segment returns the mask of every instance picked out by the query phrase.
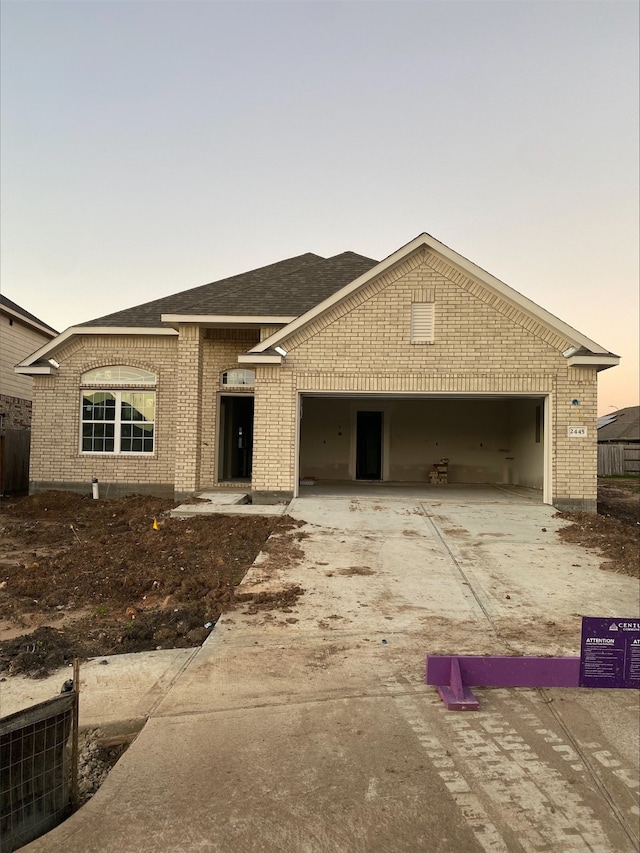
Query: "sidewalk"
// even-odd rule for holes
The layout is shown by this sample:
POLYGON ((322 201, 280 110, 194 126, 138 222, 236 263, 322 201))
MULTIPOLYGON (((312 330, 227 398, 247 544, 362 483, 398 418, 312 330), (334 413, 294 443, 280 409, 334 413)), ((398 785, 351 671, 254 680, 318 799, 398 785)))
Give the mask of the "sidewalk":
POLYGON ((224 615, 201 650, 166 673, 164 695, 148 704, 152 717, 94 798, 63 825, 23 849, 29 853, 70 849, 77 853, 242 853, 281 851, 304 853, 354 852, 575 853, 637 850, 638 823, 638 694, 634 691, 478 690, 480 713, 445 712, 434 689, 423 684, 426 653, 513 653, 578 654, 580 614, 637 616, 637 586, 632 579, 599 571, 597 558, 557 540, 554 509, 509 496, 472 503, 461 494, 455 500, 429 505, 417 499, 306 498, 293 501, 289 513, 306 521, 302 562, 292 569, 273 559, 258 561, 243 583, 259 591, 298 583, 306 590, 291 612, 224 615))

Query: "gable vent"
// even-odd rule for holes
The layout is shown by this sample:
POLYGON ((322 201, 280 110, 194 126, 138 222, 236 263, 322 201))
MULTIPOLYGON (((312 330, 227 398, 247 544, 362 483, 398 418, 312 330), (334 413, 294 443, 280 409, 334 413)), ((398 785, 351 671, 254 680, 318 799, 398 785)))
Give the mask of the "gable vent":
POLYGON ((421 302, 411 304, 411 343, 433 343, 434 339, 434 326, 435 306, 433 302, 421 302))

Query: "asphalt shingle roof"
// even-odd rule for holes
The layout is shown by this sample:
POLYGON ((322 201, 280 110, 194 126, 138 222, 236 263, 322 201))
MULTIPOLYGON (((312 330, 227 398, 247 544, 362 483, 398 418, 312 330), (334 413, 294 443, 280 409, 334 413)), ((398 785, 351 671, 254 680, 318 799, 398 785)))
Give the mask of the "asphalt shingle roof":
POLYGON ((327 259, 309 253, 171 295, 80 324, 84 326, 143 327, 157 327, 161 325, 161 314, 258 316, 288 316, 297 317, 376 265, 378 261, 350 252, 346 252, 327 259))
POLYGON ((597 432, 598 442, 640 442, 640 406, 624 408, 598 419, 598 428, 597 432))

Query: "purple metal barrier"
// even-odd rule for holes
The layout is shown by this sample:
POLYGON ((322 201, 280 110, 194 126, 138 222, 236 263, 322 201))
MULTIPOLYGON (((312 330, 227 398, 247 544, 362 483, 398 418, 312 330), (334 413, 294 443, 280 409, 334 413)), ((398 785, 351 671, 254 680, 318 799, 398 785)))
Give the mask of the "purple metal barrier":
POLYGON ((565 657, 461 656, 442 656, 428 655, 425 683, 436 687, 447 709, 454 710, 479 710, 478 700, 468 688, 472 686, 493 687, 579 687, 580 657, 565 657))

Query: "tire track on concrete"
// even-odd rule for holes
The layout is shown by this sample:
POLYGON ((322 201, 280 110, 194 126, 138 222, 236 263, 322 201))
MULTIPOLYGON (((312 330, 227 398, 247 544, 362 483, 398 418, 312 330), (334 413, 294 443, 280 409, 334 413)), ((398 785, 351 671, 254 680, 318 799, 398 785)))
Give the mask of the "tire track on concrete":
MULTIPOLYGON (((442 710, 461 757, 470 757, 473 778, 481 771, 492 780, 492 784, 484 787, 496 802, 510 803, 514 797, 520 801, 520 817, 513 815, 513 825, 519 827, 519 841, 525 851, 552 850, 556 853, 579 853, 586 850, 607 853, 611 850, 602 826, 590 808, 579 800, 554 768, 539 759, 516 731, 508 726, 504 720, 495 723, 503 736, 501 742, 490 743, 484 735, 492 733, 485 728, 485 733, 478 731, 467 718, 442 710), (547 816, 547 827, 560 824, 546 841, 530 823, 522 822, 521 815, 526 813, 525 802, 537 802, 538 806, 532 813, 540 813, 547 799, 543 791, 553 790, 554 799, 571 807, 571 819, 551 804, 547 816), (502 776, 509 778, 510 774, 516 778, 520 777, 521 789, 509 790, 502 781, 502 776), (511 754, 519 771, 506 761, 500 749, 511 754), (579 832, 579 847, 575 847, 576 832, 579 832), (526 771, 524 778, 520 771, 526 771)), ((595 766, 542 689, 537 689, 538 698, 546 704, 558 727, 566 737, 566 744, 554 733, 545 729, 541 720, 521 707, 521 712, 532 722, 537 733, 545 731, 554 751, 570 762, 574 771, 584 773, 607 805, 625 837, 633 845, 632 850, 638 850, 638 837, 595 766)), ((424 516, 451 562, 474 604, 474 609, 482 614, 497 637, 511 653, 518 654, 502 636, 492 617, 489 602, 464 570, 439 527, 424 505, 419 504, 424 516)), ((452 795, 471 793, 469 785, 459 771, 451 768, 447 751, 442 755, 440 742, 430 733, 431 741, 426 741, 418 726, 418 737, 452 795)), ((477 834, 474 826, 481 827, 485 812, 476 796, 472 810, 467 812, 471 817, 470 824, 479 842, 487 853, 500 850, 500 834, 494 825, 491 836, 477 834)), ((602 766, 610 765, 618 778, 629 788, 636 788, 635 772, 601 750, 593 754, 602 756, 602 766)), ((634 817, 638 808, 634 805, 628 810, 634 817)), ((414 714, 408 721, 412 727, 416 719, 414 714)), ((475 721, 481 719, 480 713, 473 715, 475 721)), ((459 805, 466 816, 462 800, 459 805)))
POLYGON ((434 734, 433 728, 425 718, 424 709, 412 692, 395 677, 390 676, 383 680, 387 688, 392 695, 397 706, 416 735, 421 746, 425 751, 437 773, 471 829, 482 850, 486 853, 510 853, 510 849, 497 828, 489 817, 480 800, 473 792, 469 783, 460 770, 456 767, 449 750, 445 746, 442 740, 434 734))
MULTIPOLYGON (((616 820, 609 834, 587 799, 590 789, 585 766, 578 763, 572 749, 553 733, 558 749, 554 751, 573 764, 583 781, 568 778, 546 758, 497 707, 467 715, 449 712, 441 706, 425 705, 420 694, 398 677, 389 674, 383 681, 401 713, 411 728, 484 853, 605 853, 632 853, 638 848, 616 820)), ((526 726, 535 726, 544 737, 545 723, 522 702, 522 713, 527 714, 526 726)))

